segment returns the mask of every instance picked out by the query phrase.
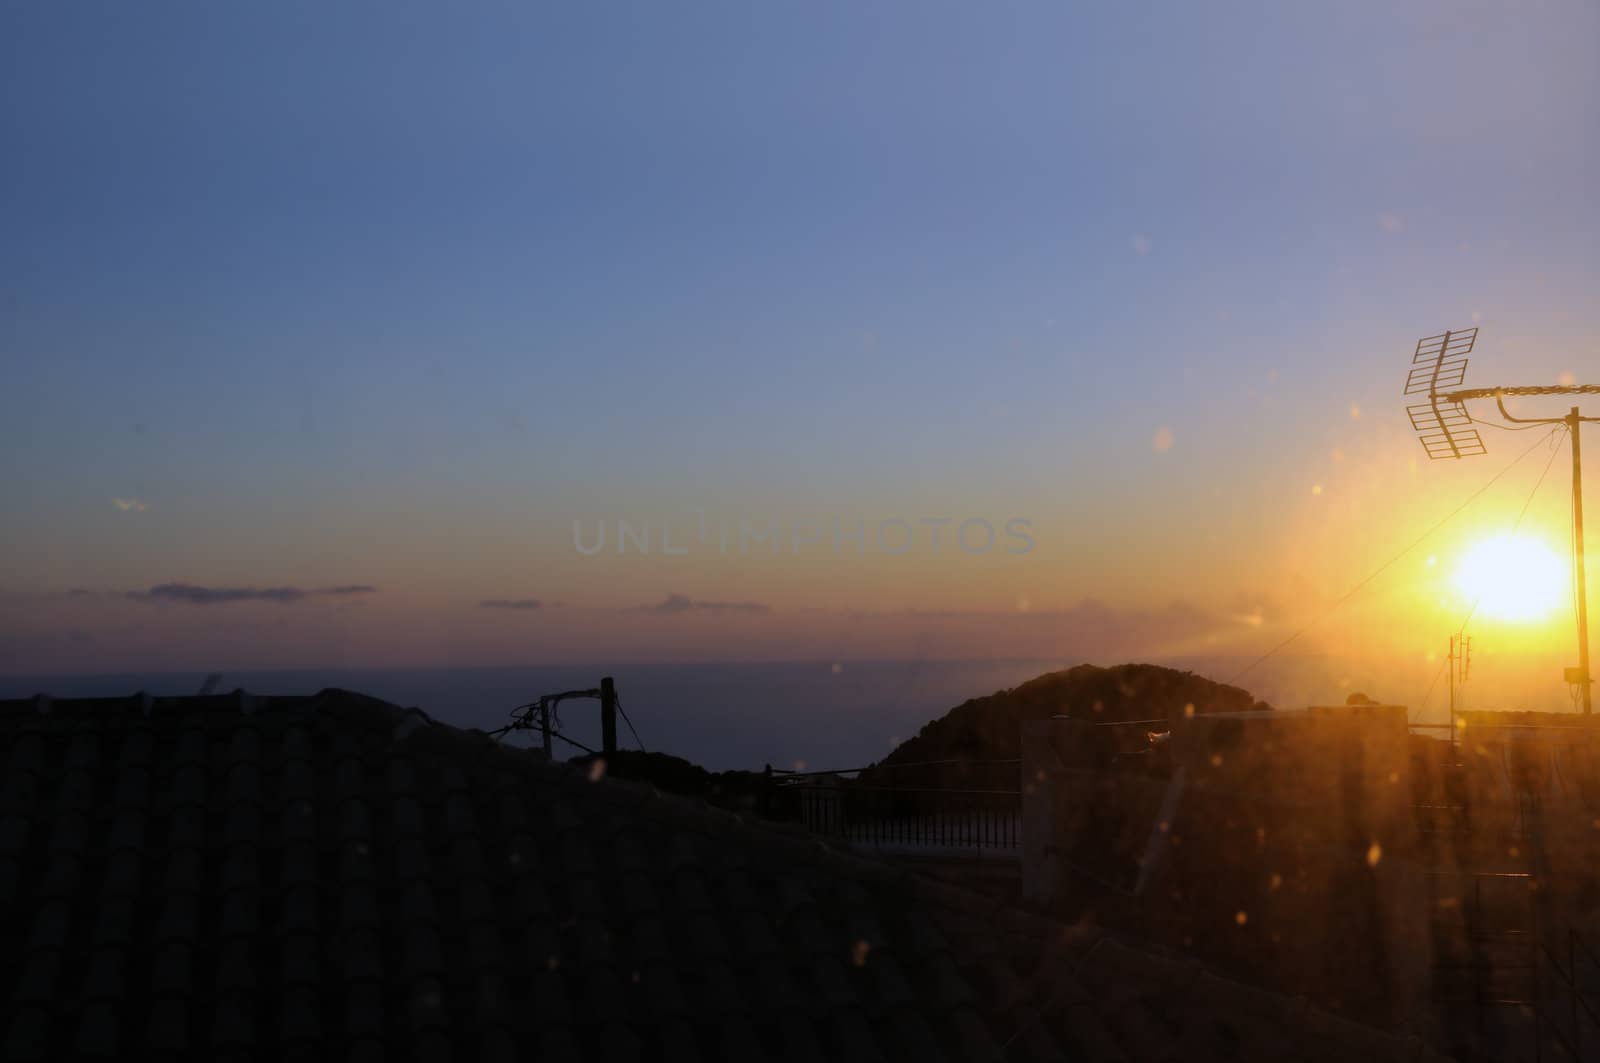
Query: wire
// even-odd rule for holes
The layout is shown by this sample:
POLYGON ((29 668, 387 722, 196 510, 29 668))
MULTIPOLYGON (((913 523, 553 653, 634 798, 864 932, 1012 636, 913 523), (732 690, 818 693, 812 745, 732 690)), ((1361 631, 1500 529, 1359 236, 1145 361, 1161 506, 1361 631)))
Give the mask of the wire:
POLYGON ((552 737, 556 738, 585 752, 592 755, 602 755, 600 752, 567 737, 553 730, 550 733, 552 737))
POLYGON ((622 705, 620 696, 613 693, 613 699, 617 709, 627 726, 641 752, 648 752, 640 739, 638 734, 622 705))
MULTIPOLYGON (((586 753, 594 755, 601 755, 598 751, 569 738, 553 729, 549 732, 550 736, 575 747, 586 753)), ((517 724, 513 723, 487 733, 498 745, 505 734, 513 730, 521 729, 517 724)))
MULTIPOLYGON (((520 705, 510 711, 511 722, 487 734, 497 743, 510 731, 532 728, 533 722, 528 710, 539 708, 546 714, 542 722, 548 726, 550 735, 591 754, 599 755, 596 751, 564 736, 560 732, 561 721, 558 708, 561 700, 569 694, 543 697, 538 701, 520 705)), ((648 752, 622 705, 620 696, 614 696, 614 702, 641 752, 648 752)), ((579 692, 579 696, 590 696, 590 692, 579 692)))
POLYGON ((1494 421, 1487 421, 1474 418, 1470 418, 1472 423, 1508 432, 1515 432, 1528 431, 1540 427, 1540 424, 1534 423, 1523 425, 1519 427, 1515 427, 1507 425, 1494 421))
POLYGON ((1439 679, 1445 670, 1445 666, 1449 664, 1449 658, 1446 658, 1441 664, 1440 668, 1436 673, 1426 692, 1423 700, 1417 711, 1419 717, 1426 708, 1439 679))
MULTIPOLYGON (((1395 563, 1429 538, 1519 464, 1549 437, 1548 436, 1536 441, 1469 496, 1459 505, 1410 544, 1386 561, 1305 625, 1247 665, 1228 680, 1229 684, 1235 683, 1250 671, 1294 642, 1346 602, 1395 563)), ((1558 428, 1551 431, 1550 437, 1562 429, 1558 428)))
POLYGON ((1569 495, 1569 577, 1574 619, 1575 624, 1581 611, 1578 572, 1578 551, 1582 544, 1578 541, 1577 514, 1577 493, 1575 491, 1569 495))

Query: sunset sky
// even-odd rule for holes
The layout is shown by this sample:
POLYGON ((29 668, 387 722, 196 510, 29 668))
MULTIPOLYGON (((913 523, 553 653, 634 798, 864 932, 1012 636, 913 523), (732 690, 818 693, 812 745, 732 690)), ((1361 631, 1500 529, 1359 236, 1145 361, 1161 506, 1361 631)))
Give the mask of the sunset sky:
MULTIPOLYGON (((1421 680, 1471 603, 1453 573, 1475 542, 1510 531, 1552 452, 1539 446, 1471 507, 1332 614, 1327 607, 1537 441, 1486 429, 1487 457, 1430 464, 1411 433, 1400 389, 1418 336, 1480 325, 1469 384, 1599 383, 1600 7, 1574 0, 1527 8, 1482 4, 936 4, 412 5, 10 4, 0 14, 0 413, 7 443, 0 469, 0 672, 534 663, 570 661, 1255 654, 1317 619, 1295 651, 1405 661, 1421 680), (783 548, 738 549, 738 523, 779 526, 783 548), (616 521, 652 526, 651 553, 615 550, 616 521), (962 521, 988 521, 996 544, 979 555, 954 542, 962 521), (882 522, 905 521, 916 537, 902 554, 875 540, 882 522), (867 548, 833 551, 830 528, 860 523, 867 548), (593 557, 575 548, 573 524, 612 536, 593 557), (1026 520, 1032 550, 1008 554, 1007 520, 1026 520), (662 554, 662 524, 686 554, 662 554)), ((1570 600, 1530 620, 1474 619, 1484 651, 1572 657, 1570 600)), ((1564 443, 1517 531, 1567 557, 1569 468, 1564 443)), ((1570 402, 1522 399, 1520 414, 1559 415, 1570 402)))

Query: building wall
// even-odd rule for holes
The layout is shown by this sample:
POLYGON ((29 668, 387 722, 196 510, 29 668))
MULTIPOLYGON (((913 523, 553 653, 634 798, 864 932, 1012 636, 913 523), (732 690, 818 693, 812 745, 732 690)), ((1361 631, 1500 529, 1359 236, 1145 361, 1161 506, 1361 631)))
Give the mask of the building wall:
POLYGON ((1238 974, 1371 1020, 1399 1026, 1421 1006, 1430 967, 1425 891, 1412 812, 1410 739, 1401 707, 1334 707, 1299 712, 1202 715, 1177 724, 1169 739, 1143 757, 1116 756, 1101 727, 1065 720, 1041 721, 1024 731, 1024 881, 1028 897, 1065 915, 1093 914, 1238 974))

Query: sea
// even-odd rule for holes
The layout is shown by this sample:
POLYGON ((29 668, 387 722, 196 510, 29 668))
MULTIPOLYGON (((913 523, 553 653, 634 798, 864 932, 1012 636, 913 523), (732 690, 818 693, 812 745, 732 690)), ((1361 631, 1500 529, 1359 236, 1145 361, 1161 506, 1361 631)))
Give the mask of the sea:
MULTIPOLYGON (((513 710, 545 694, 597 687, 603 673, 612 676, 626 721, 618 720, 619 745, 673 754, 712 770, 779 768, 794 770, 829 770, 864 766, 880 759, 927 723, 967 699, 1005 689, 1073 662, 1006 660, 635 664, 598 669, 592 666, 485 667, 451 669, 298 670, 224 672, 214 688, 220 693, 240 688, 255 694, 302 695, 333 687, 360 692, 406 707, 419 707, 436 720, 459 727, 492 730, 508 722, 513 710)), ((120 696, 143 690, 158 696, 196 694, 207 680, 207 673, 175 673, 36 676, 0 676, 0 697, 13 698, 44 692, 56 697, 120 696)), ((560 731, 584 747, 600 747, 599 701, 574 699, 560 704, 560 731)), ((509 741, 531 745, 537 735, 510 735, 509 741)), ((557 754, 580 755, 579 747, 557 744, 557 754)))
MULTIPOLYGON (((765 765, 792 770, 841 770, 875 763, 929 722, 966 700, 1009 689, 1041 674, 1073 666, 1077 659, 965 661, 915 660, 822 662, 703 663, 410 669, 327 669, 224 672, 214 688, 221 693, 241 688, 255 694, 304 695, 335 686, 426 711, 434 719, 459 727, 492 730, 506 724, 514 710, 545 694, 597 687, 603 674, 613 677, 625 719, 618 723, 619 745, 676 755, 712 770, 761 770, 765 765)), ((60 697, 194 694, 208 681, 207 673, 0 676, 0 698, 26 697, 40 692, 60 697)), ((1348 683, 1333 665, 1274 661, 1238 684, 1281 706, 1329 696, 1339 702, 1348 683)), ((590 699, 562 703, 559 730, 574 742, 593 749, 600 745, 599 704, 590 699)), ((1155 661, 1225 681, 1238 671, 1239 660, 1168 659, 1155 661)), ((534 733, 516 733, 506 740, 532 745, 534 733)), ((579 755, 579 747, 558 744, 557 754, 579 755)))

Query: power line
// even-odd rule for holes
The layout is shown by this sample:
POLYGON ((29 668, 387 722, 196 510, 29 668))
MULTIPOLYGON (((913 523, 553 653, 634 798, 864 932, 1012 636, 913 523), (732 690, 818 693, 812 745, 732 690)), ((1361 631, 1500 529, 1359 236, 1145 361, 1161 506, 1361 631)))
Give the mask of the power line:
POLYGON ((1529 424, 1519 427, 1515 427, 1503 424, 1493 421, 1487 421, 1476 418, 1471 418, 1472 423, 1490 427, 1501 431, 1512 432, 1529 431, 1539 426, 1536 424, 1529 424))
POLYGON ((1291 644, 1341 606, 1395 563, 1429 538, 1484 493, 1556 432, 1559 428, 1534 443, 1469 496, 1458 506, 1411 543, 1357 583, 1341 597, 1323 610, 1308 623, 1260 656, 1228 680, 1229 685, 1236 682, 1260 664, 1291 644))
POLYGON ((1446 658, 1441 664, 1440 668, 1435 674, 1426 692, 1423 700, 1418 709, 1418 713, 1419 717, 1426 708, 1433 692, 1441 675, 1443 674, 1445 667, 1449 662, 1449 658, 1446 658))
POLYGON ((553 730, 550 733, 552 737, 560 740, 581 750, 586 753, 593 755, 602 755, 597 751, 587 746, 573 740, 553 730))
POLYGON ((1569 582, 1571 586, 1571 597, 1574 617, 1575 621, 1581 612, 1577 560, 1577 552, 1580 545, 1578 539, 1576 494, 1568 494, 1569 506, 1569 582))
POLYGON ((613 699, 617 709, 627 726, 634 739, 636 744, 641 752, 648 752, 638 734, 622 705, 620 696, 613 694, 613 699))

